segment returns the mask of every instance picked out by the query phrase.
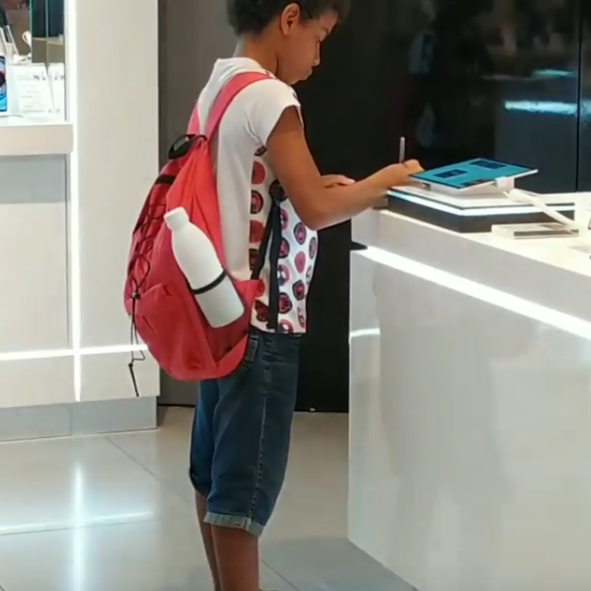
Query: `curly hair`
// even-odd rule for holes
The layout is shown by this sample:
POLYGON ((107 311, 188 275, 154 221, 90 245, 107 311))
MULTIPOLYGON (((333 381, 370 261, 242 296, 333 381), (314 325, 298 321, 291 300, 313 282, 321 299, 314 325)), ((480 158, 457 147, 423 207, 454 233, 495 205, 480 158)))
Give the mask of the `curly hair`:
POLYGON ((340 21, 345 19, 350 9, 351 0, 227 0, 227 10, 229 22, 236 35, 249 34, 257 34, 261 32, 278 16, 282 13, 285 8, 291 4, 297 4, 300 8, 303 20, 312 20, 319 17, 328 11, 335 11, 340 21))

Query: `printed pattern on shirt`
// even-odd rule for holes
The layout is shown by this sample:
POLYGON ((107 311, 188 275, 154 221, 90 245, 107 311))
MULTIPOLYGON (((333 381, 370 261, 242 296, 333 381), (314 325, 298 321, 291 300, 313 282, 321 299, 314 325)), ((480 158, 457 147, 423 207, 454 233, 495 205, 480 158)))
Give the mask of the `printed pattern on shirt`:
MULTIPOLYGON (((266 150, 262 148, 256 152, 253 166, 250 215, 249 260, 251 272, 255 265, 271 204, 273 199, 280 207, 282 235, 278 267, 279 301, 279 331, 286 333, 305 333, 307 323, 306 306, 306 298, 313 275, 318 246, 317 233, 306 227, 300 220, 277 179, 273 175, 265 157, 266 150)), ((269 317, 269 293, 270 265, 267 257, 261 275, 264 285, 264 292, 256 299, 251 321, 253 326, 266 331, 269 317)))

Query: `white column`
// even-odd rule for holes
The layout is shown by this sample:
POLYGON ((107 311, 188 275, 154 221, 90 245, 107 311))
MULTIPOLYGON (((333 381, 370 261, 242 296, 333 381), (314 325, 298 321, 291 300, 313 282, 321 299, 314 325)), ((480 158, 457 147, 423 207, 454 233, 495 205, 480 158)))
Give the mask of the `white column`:
MULTIPOLYGON (((70 188, 69 227, 71 345, 74 352, 74 390, 76 400, 100 400, 133 397, 134 393, 127 368, 130 352, 130 323, 124 311, 122 295, 131 232, 141 206, 158 171, 158 35, 157 0, 69 0, 67 10, 67 93, 69 114, 74 126, 74 148, 69 171, 70 188)), ((137 366, 141 395, 156 395, 158 387, 158 372, 155 364, 149 360, 137 366)))

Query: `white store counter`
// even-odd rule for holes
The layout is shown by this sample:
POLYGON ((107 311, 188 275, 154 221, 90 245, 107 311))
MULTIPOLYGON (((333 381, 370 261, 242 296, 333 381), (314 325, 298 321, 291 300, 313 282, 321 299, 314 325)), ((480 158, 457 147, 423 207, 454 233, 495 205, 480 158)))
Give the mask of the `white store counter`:
POLYGON ((543 591, 591 589, 591 461, 591 260, 585 250, 591 238, 518 241, 479 234, 458 234, 384 211, 371 211, 353 222, 353 240, 369 247, 352 253, 349 538, 354 543, 420 591, 543 591))

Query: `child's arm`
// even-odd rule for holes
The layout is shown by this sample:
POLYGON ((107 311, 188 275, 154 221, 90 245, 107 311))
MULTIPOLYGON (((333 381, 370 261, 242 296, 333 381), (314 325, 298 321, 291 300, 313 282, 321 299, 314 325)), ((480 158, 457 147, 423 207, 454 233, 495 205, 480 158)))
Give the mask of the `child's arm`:
POLYGON ((268 154, 272 168, 302 221, 310 228, 316 230, 345 221, 367 209, 381 203, 389 187, 411 183, 409 175, 423 170, 417 162, 412 161, 388 167, 361 181, 352 184, 327 188, 309 150, 297 108, 291 107, 283 112, 267 141, 268 154))

